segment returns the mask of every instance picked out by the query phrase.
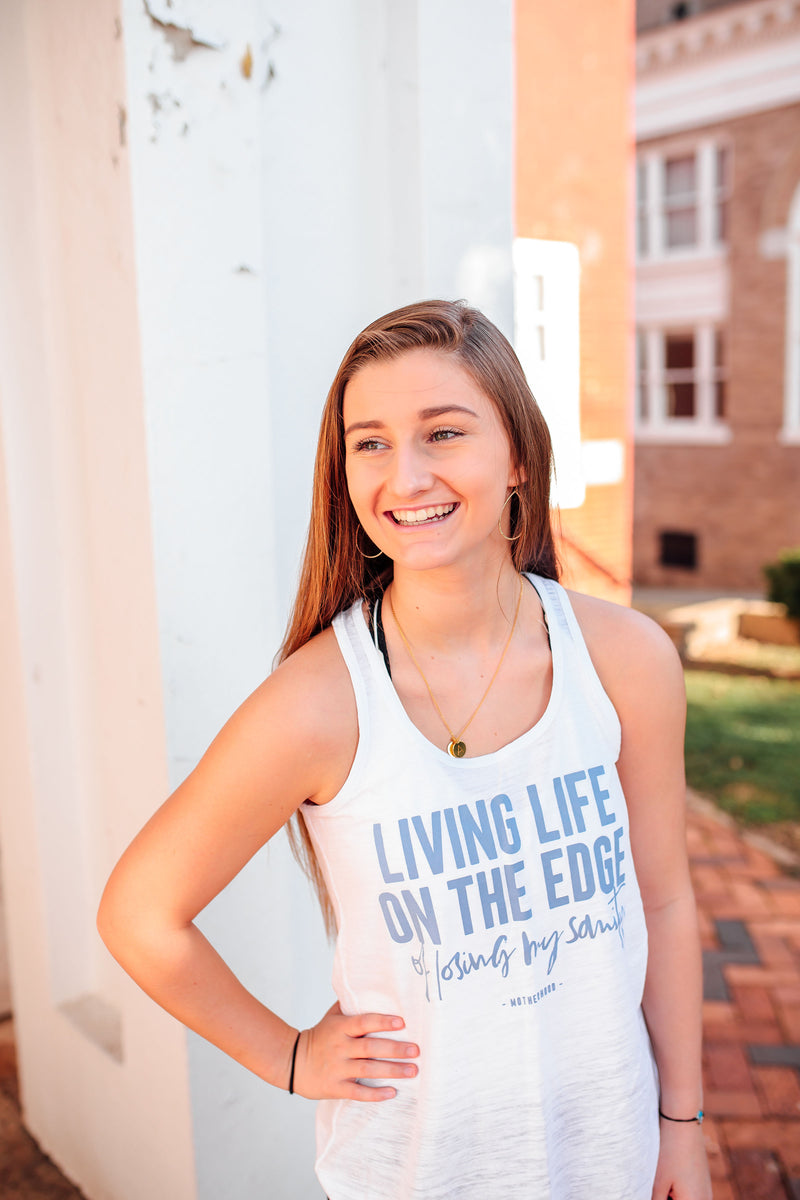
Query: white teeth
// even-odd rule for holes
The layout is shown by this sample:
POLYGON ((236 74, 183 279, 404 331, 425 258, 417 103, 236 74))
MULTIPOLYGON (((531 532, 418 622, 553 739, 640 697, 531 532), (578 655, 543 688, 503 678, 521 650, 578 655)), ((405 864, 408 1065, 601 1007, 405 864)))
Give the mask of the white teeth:
POLYGON ((412 525, 420 523, 447 515, 455 509, 456 503, 441 505, 424 509, 412 510, 392 510, 392 515, 399 524, 412 525))

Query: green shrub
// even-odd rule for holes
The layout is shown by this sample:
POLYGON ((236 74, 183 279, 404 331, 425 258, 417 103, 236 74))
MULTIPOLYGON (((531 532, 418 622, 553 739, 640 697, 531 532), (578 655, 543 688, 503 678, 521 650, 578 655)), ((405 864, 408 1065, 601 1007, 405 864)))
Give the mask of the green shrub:
POLYGON ((784 604, 790 617, 800 618, 800 547, 781 552, 776 562, 766 565, 763 569, 768 582, 768 600, 784 604))

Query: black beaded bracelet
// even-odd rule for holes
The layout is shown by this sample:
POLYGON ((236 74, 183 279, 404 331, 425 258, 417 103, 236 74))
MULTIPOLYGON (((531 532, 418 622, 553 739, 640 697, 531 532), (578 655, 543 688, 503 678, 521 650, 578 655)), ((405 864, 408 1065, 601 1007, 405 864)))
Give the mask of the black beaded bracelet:
POLYGON ((298 1031, 295 1041, 292 1053, 291 1065, 288 1089, 289 1095, 294 1094, 294 1080, 297 1051, 302 1031, 298 1031))
POLYGON ((699 1110, 695 1116, 690 1118, 676 1118, 666 1115, 659 1107, 659 1116, 667 1120, 677 1123, 695 1123, 702 1124, 704 1116, 703 1110, 699 1110))

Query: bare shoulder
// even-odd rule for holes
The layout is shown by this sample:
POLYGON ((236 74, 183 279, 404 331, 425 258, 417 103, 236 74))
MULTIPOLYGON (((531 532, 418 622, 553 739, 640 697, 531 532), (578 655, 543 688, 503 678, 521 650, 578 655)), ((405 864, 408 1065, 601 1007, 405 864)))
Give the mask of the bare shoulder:
POLYGON ((668 634, 651 618, 633 609, 581 593, 568 591, 569 598, 593 663, 604 687, 618 710, 640 702, 655 689, 674 703, 683 703, 683 675, 679 656, 668 634))
POLYGON ((357 711, 351 679, 332 628, 328 628, 313 638, 277 667, 250 699, 257 709, 263 709, 262 717, 270 721, 272 735, 279 731, 296 750, 306 747, 316 766, 311 792, 320 794, 307 797, 322 800, 331 798, 344 781, 354 758, 358 735, 357 711))

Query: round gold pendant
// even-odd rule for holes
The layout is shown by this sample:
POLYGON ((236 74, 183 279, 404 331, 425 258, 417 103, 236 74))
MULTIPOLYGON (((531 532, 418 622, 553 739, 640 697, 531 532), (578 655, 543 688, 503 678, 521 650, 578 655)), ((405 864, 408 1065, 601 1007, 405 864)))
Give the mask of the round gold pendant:
POLYGON ((463 758, 466 753, 466 747, 463 741, 454 739, 452 739, 448 745, 448 752, 452 757, 463 758))

